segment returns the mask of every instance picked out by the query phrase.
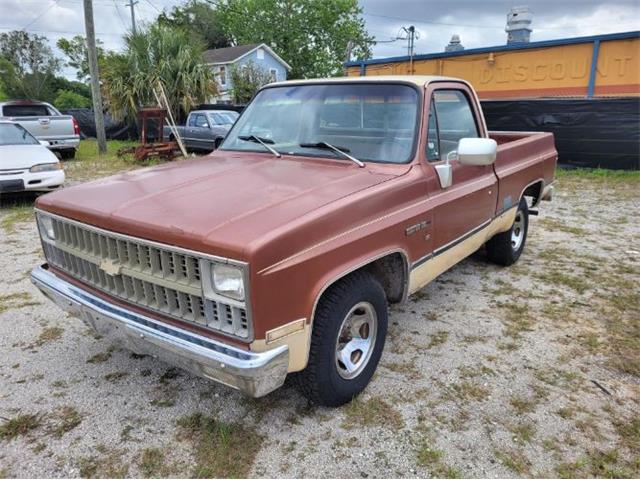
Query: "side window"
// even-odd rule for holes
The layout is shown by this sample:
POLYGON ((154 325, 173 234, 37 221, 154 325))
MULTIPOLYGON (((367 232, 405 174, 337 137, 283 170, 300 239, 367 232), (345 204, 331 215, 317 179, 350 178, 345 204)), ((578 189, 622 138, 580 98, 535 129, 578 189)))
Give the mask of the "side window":
POLYGON ((467 97, 462 91, 456 90, 439 90, 433 93, 432 105, 435 105, 435 113, 437 117, 437 124, 439 133, 440 153, 440 158, 445 159, 448 154, 457 149, 458 141, 462 138, 479 137, 479 134, 472 108, 467 97))
POLYGON ((196 119, 197 115, 189 115, 188 120, 188 126, 190 126, 191 127, 196 126, 196 119))
POLYGON ((440 160, 440 152, 438 130, 438 123, 436 114, 434 101, 431 101, 429 112, 427 142, 427 160, 431 162, 440 160))
POLYGON ((209 124, 205 115, 199 114, 197 115, 196 116, 196 125, 197 127, 201 127, 208 128, 209 124))

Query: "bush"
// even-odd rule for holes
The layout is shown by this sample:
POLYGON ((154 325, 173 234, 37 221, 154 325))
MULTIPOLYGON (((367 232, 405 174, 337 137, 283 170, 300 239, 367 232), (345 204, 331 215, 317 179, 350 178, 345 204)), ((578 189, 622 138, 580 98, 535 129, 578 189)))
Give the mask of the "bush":
POLYGON ((260 87, 272 81, 269 73, 251 61, 250 61, 240 67, 236 65, 231 68, 231 77, 233 84, 232 92, 233 99, 236 104, 247 104, 260 87))
POLYGON ((91 103, 90 99, 77 93, 67 90, 58 90, 57 95, 53 103, 58 109, 62 110, 76 108, 85 108, 89 107, 91 103))

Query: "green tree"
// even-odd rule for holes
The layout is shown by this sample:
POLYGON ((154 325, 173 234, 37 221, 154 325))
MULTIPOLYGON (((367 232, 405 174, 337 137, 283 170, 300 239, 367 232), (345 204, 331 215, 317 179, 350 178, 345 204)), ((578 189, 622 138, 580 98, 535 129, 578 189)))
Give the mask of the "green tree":
POLYGON ((196 36, 199 40, 205 42, 206 48, 211 49, 227 47, 231 45, 230 40, 225 31, 220 21, 219 14, 211 4, 201 0, 190 0, 183 5, 174 7, 170 13, 163 12, 157 17, 157 22, 161 25, 183 29, 196 36))
POLYGON ((231 93, 236 104, 244 104, 248 103, 259 88, 271 81, 270 74, 253 62, 250 61, 240 67, 234 65, 231 70, 231 78, 233 86, 231 93))
POLYGON ((18 98, 29 98, 42 99, 52 94, 48 89, 48 83, 60 67, 60 61, 55 58, 46 38, 38 35, 32 35, 23 31, 13 31, 0 34, 0 55, 11 64, 15 81, 10 81, 9 86, 5 85, 5 93, 11 97, 18 98))
POLYGON ((211 71, 203 62, 204 45, 196 41, 183 29, 170 27, 156 23, 145 29, 139 30, 137 34, 130 34, 125 37, 125 48, 123 54, 109 54, 103 63, 102 79, 105 102, 114 117, 121 118, 143 106, 158 105, 153 92, 159 82, 163 85, 174 116, 178 116, 180 111, 187 112, 197 105, 204 102, 217 93, 216 84, 211 71))
MULTIPOLYGON (((76 76, 78 80, 86 82, 90 76, 89 71, 87 46, 85 37, 81 35, 75 35, 72 39, 60 38, 57 42, 57 46, 64 54, 67 58, 65 65, 76 70, 76 76)), ((102 47, 102 42, 98 39, 96 42, 96 49, 99 63, 101 63, 105 53, 102 47)))
POLYGON ((288 78, 304 78, 333 76, 341 74, 348 42, 353 42, 353 53, 356 58, 368 58, 371 54, 371 47, 374 43, 373 38, 366 32, 364 21, 361 17, 362 9, 355 0, 219 0, 217 9, 220 19, 233 43, 237 45, 265 42, 292 67, 288 78))
POLYGON ((91 103, 90 99, 83 96, 72 91, 66 90, 59 90, 55 99, 53 102, 54 106, 61 110, 76 108, 88 108, 91 103))

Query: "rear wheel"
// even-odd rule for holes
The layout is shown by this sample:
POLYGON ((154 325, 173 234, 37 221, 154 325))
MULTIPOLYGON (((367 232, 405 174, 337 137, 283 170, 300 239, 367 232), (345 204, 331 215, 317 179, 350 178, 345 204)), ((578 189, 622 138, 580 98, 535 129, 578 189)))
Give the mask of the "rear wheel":
POLYGON ((509 230, 498 234, 491 238, 486 244, 487 256, 491 261, 500 265, 509 266, 516 262, 519 258, 524 248, 528 231, 528 207, 525 197, 520 200, 513 224, 509 230))
POLYGON ((350 401, 366 387, 375 371, 383 350, 387 329, 387 302, 383 288, 373 276, 366 272, 355 272, 329 288, 322 297, 318 305, 314 321, 308 365, 306 369, 297 375, 298 385, 305 396, 314 403, 331 407, 336 407, 350 401))

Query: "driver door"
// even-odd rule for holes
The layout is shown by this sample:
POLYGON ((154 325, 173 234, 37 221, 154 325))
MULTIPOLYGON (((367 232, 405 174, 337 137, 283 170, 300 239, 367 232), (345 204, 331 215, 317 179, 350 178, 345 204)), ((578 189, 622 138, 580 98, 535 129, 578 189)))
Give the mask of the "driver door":
POLYGON ((435 83, 426 90, 430 102, 426 158, 433 171, 432 180, 429 184, 430 195, 434 202, 434 241, 433 245, 435 254, 441 253, 458 244, 488 224, 495 214, 497 195, 497 179, 492 166, 475 166, 461 165, 456 158, 457 143, 461 138, 478 137, 486 137, 487 133, 473 95, 466 85, 458 83, 435 83), (446 162, 447 156, 452 166, 452 184, 445 188, 441 187, 434 166, 446 162))

